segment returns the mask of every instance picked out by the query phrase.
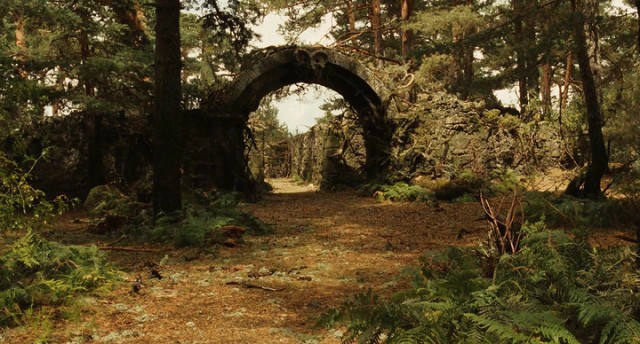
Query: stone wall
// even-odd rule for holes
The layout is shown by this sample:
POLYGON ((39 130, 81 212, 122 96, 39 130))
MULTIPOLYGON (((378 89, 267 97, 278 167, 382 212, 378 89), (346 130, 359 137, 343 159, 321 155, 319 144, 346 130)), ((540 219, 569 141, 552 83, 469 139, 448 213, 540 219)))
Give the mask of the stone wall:
POLYGON ((488 110, 480 103, 465 102, 444 93, 424 97, 411 110, 395 116, 399 126, 395 139, 393 158, 393 167, 396 175, 402 179, 409 179, 421 174, 434 177, 449 177, 465 170, 487 175, 493 171, 509 168, 525 172, 557 164, 563 155, 557 134, 545 121, 523 123, 518 117, 495 110, 488 110))
MULTIPOLYGON (((463 171, 469 171, 488 176, 493 172, 511 169, 525 173, 551 166, 557 166, 564 155, 557 133, 550 124, 543 121, 524 123, 516 116, 495 110, 487 110, 482 103, 464 102, 444 92, 423 97, 409 109, 391 114, 397 127, 394 139, 391 157, 391 178, 395 180, 409 180, 418 176, 426 176, 436 178, 449 178, 463 171)), ((293 174, 313 183, 321 183, 326 176, 332 179, 324 181, 327 185, 337 183, 350 184, 362 179, 361 174, 356 178, 352 178, 354 172, 360 172, 364 164, 364 142, 356 121, 347 122, 342 118, 334 118, 333 122, 315 125, 308 132, 293 138, 292 165, 293 174), (353 138, 347 143, 345 138, 353 138)))
POLYGON ((364 142, 361 131, 354 120, 340 116, 334 118, 329 122, 318 124, 310 128, 308 132, 293 137, 291 145, 291 166, 292 176, 317 184, 324 189, 330 189, 342 186, 355 186, 364 180, 364 173, 363 168, 366 162, 364 142))

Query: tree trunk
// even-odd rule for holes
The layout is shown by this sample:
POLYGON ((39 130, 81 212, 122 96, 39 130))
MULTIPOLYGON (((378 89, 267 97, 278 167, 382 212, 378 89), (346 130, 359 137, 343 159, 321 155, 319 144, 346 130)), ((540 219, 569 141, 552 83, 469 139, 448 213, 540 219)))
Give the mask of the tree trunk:
MULTIPOLYGON (((382 38, 382 32, 381 7, 380 0, 371 0, 371 14, 370 12, 371 29, 373 34, 374 44, 374 52, 376 56, 380 57, 384 57, 384 46, 382 38)), ((379 60, 380 62, 383 60, 379 60)))
MULTIPOLYGON (((81 29, 79 33, 79 42, 80 46, 81 58, 84 64, 90 58, 91 52, 89 36, 86 30, 81 29)), ((85 95, 91 97, 95 95, 95 86, 92 80, 89 76, 85 75, 81 81, 83 86, 85 90, 85 95)))
POLYGON ((473 65, 474 57, 473 58, 474 46, 469 46, 467 42, 463 42, 463 87, 463 99, 467 99, 471 93, 471 89, 473 81, 474 73, 473 65))
MULTIPOLYGON (((409 29, 403 28, 401 35, 401 49, 404 62, 410 62, 411 60, 412 51, 413 31, 409 29)), ((401 7, 401 19, 403 24, 407 24, 409 21, 413 11, 414 0, 402 0, 401 7)))
POLYGON ((526 67, 529 91, 536 95, 540 94, 540 76, 538 59, 538 55, 535 53, 537 44, 536 35, 537 28, 536 26, 537 16, 535 8, 537 1, 526 0, 525 3, 525 15, 523 36, 525 40, 526 67))
POLYGON ((568 100, 569 87, 571 82, 571 78, 572 72, 574 55, 570 51, 567 57, 565 72, 563 85, 561 95, 560 94, 559 115, 561 119, 563 111, 566 107, 568 100))
POLYGON ((640 53, 640 0, 635 0, 635 3, 637 11, 638 30, 637 33, 637 47, 639 55, 640 53))
POLYGON ((602 131, 602 119, 599 102, 598 91, 590 59, 587 38, 585 31, 585 16, 583 11, 583 7, 580 0, 571 0, 572 5, 575 13, 580 20, 574 29, 575 49, 575 54, 580 70, 580 74, 583 86, 583 93, 587 114, 588 129, 591 151, 591 160, 586 173, 584 184, 581 194, 573 195, 591 198, 596 198, 601 197, 601 180, 608 167, 608 158, 602 131))
MULTIPOLYGON (((551 111, 552 107, 551 98, 551 91, 553 74, 554 72, 551 63, 551 57, 552 53, 550 48, 546 47, 544 53, 543 58, 542 71, 541 90, 542 110, 543 118, 550 118, 551 111)), ((542 18, 544 31, 547 32, 550 30, 550 26, 549 22, 546 18, 542 18)))
POLYGON ((349 37, 355 36, 356 32, 356 21, 354 5, 352 0, 345 0, 346 5, 347 9, 347 17, 349 33, 349 37))
MULTIPOLYGON (((87 144, 87 152, 88 156, 87 167, 87 181, 90 188, 95 186, 104 184, 106 180, 101 138, 102 116, 95 113, 83 112, 83 117, 85 140, 87 144)), ((88 32, 82 28, 79 33, 78 39, 80 47, 81 59, 85 64, 91 56, 91 43, 88 32)), ((83 75, 79 83, 84 87, 85 96, 92 97, 96 96, 95 88, 95 84, 92 78, 87 75, 83 75)), ((80 15, 86 28, 91 19, 89 13, 82 11, 80 15)))
MULTIPOLYGON (((465 100, 469 97, 474 75, 473 65, 474 57, 474 47, 464 40, 473 33, 470 30, 454 29, 453 35, 454 57, 456 65, 456 70, 454 86, 455 91, 461 99, 465 100)), ((461 6, 473 6, 474 0, 453 0, 451 3, 452 7, 461 6)))
POLYGON ((96 186, 105 184, 106 181, 105 170, 102 147, 102 116, 99 115, 84 113, 83 118, 85 140, 87 143, 87 179, 88 187, 92 188, 96 186))
POLYGON ((563 111, 566 107, 568 100, 569 86, 570 86, 573 64, 573 53, 570 51, 567 57, 563 86, 560 90, 560 101, 559 106, 558 121, 561 139, 564 139, 563 130, 562 128, 563 126, 562 120, 563 116, 563 111))
POLYGON ((18 72, 21 77, 26 79, 28 75, 24 65, 26 60, 27 48, 25 28, 24 19, 21 14, 16 13, 14 16, 16 28, 15 29, 16 44, 18 51, 16 56, 16 60, 18 63, 18 72))
POLYGON ((156 36, 154 100, 153 125, 154 129, 153 140, 154 153, 153 180, 153 209, 156 216, 161 212, 168 214, 181 210, 181 179, 182 145, 180 112, 181 96, 181 68, 180 45, 180 0, 156 0, 156 24, 155 28, 156 36))
POLYGON ((522 4, 522 0, 514 0, 512 3, 514 14, 516 18, 514 22, 514 39, 516 46, 516 71, 518 83, 519 101, 521 113, 524 114, 528 105, 529 96, 528 91, 529 88, 527 74, 526 54, 524 44, 524 24, 522 18, 524 9, 522 4))
MULTIPOLYGON (((589 58, 589 62, 596 85, 601 85, 602 74, 600 64, 601 51, 600 42, 600 34, 598 25, 594 23, 600 12, 600 0, 578 0, 578 2, 582 2, 583 6, 581 11, 582 15, 589 19, 585 24, 583 32, 585 33, 587 53, 589 58)), ((602 92, 599 87, 596 88, 599 105, 604 103, 602 92)), ((602 112, 600 116, 604 116, 602 112)))
POLYGON ((132 2, 125 2, 109 0, 105 0, 105 4, 113 10, 119 23, 127 26, 131 30, 131 35, 124 37, 127 44, 138 49, 145 47, 150 42, 145 32, 144 15, 141 9, 138 1, 132 2))
POLYGON ((550 116, 551 110, 551 92, 552 76, 553 72, 551 64, 549 60, 549 56, 547 54, 545 57, 545 61, 542 67, 543 74, 542 77, 541 95, 543 108, 542 109, 544 117, 547 118, 550 116))

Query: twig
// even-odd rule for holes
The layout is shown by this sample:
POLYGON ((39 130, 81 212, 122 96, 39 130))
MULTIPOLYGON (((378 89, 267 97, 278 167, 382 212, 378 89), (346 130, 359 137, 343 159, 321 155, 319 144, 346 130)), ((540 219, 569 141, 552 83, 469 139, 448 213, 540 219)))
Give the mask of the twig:
POLYGON ((514 192, 506 214, 504 220, 500 220, 500 215, 502 206, 505 199, 501 201, 496 212, 492 207, 488 201, 481 193, 480 197, 480 201, 490 226, 489 239, 493 239, 500 255, 507 253, 514 253, 518 251, 521 237, 520 225, 516 225, 516 221, 518 216, 518 204, 520 209, 520 217, 523 214, 522 205, 518 197, 518 191, 514 188, 514 192))
POLYGON ((270 287, 254 284, 247 282, 246 282, 231 281, 226 283, 226 285, 240 285, 246 287, 244 288, 253 289, 260 289, 262 290, 275 292, 284 290, 284 288, 278 288, 278 289, 270 287))
POLYGON ((116 240, 105 244, 104 243, 103 247, 108 247, 117 243, 121 241, 125 238, 124 234, 123 236, 119 236, 121 237, 116 240))
POLYGON ((340 46, 336 46, 336 48, 350 49, 360 54, 368 56, 377 59, 396 64, 397 65, 403 65, 404 63, 395 59, 371 53, 363 49, 349 45, 338 45, 340 46))
POLYGON ((307 266, 305 265, 301 265, 299 266, 295 266, 287 270, 287 274, 291 274, 292 272, 302 270, 307 268, 307 266))
POLYGON ((155 249, 140 248, 130 247, 119 247, 103 246, 99 246, 98 249, 103 250, 119 251, 132 252, 165 252, 173 250, 173 248, 155 249))
POLYGON ((619 176, 618 172, 623 172, 630 166, 638 160, 636 159, 632 159, 634 160, 629 161, 623 165, 619 168, 617 170, 614 174, 612 172, 613 176, 609 184, 603 189, 602 193, 605 194, 610 188, 614 183, 618 181, 618 176, 619 176))

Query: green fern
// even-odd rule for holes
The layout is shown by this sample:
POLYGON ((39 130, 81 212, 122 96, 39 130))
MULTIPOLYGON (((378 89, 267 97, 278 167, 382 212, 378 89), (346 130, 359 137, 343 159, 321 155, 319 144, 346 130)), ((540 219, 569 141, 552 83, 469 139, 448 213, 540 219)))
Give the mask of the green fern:
POLYGON ((324 324, 329 327, 343 322, 349 330, 344 342, 421 343, 564 343, 569 344, 587 342, 612 343, 632 343, 640 341, 640 324, 632 316, 640 312, 640 301, 637 282, 640 276, 634 265, 634 257, 628 249, 600 251, 593 249, 583 241, 573 239, 561 232, 545 230, 542 224, 526 224, 523 228, 526 237, 520 252, 499 257, 497 263, 480 250, 447 249, 443 252, 425 255, 419 275, 414 276, 414 287, 397 294, 389 300, 384 300, 370 292, 353 298, 329 314, 324 324), (493 273, 487 276, 487 263, 495 267, 493 273))
POLYGON ((63 303, 68 299, 79 293, 98 290, 102 288, 106 288, 118 279, 116 272, 106 261, 103 254, 94 246, 89 247, 67 246, 47 241, 29 231, 25 236, 18 240, 6 254, 0 256, 0 325, 15 322, 16 318, 15 312, 38 306, 63 303))
POLYGON ((246 232, 255 235, 262 235, 272 232, 272 228, 252 215, 244 212, 239 208, 240 195, 236 193, 220 193, 212 196, 202 194, 198 195, 199 199, 183 203, 183 212, 179 214, 173 214, 166 216, 159 216, 154 227, 144 229, 140 235, 144 240, 155 241, 173 241, 175 247, 197 247, 222 242, 221 228, 227 226, 238 226, 244 228, 246 232))

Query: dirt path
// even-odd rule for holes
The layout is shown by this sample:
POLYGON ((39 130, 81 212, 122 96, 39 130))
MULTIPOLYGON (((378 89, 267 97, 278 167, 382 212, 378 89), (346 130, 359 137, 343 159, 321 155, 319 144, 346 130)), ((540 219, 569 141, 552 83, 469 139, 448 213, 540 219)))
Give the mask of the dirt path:
MULTIPOLYGON (((405 285, 401 272, 405 267, 418 264, 418 258, 428 250, 441 248, 449 244, 466 245, 478 243, 484 237, 485 227, 480 207, 474 203, 441 204, 438 208, 424 204, 398 203, 380 203, 369 197, 357 197, 353 191, 333 192, 316 192, 312 187, 296 185, 289 181, 274 180, 275 192, 258 204, 244 205, 245 209, 274 227, 274 234, 260 237, 247 237, 244 243, 237 248, 218 247, 207 249, 172 250, 166 253, 109 252, 109 257, 127 271, 124 277, 128 282, 106 296, 83 299, 76 310, 78 322, 57 321, 50 342, 148 343, 340 343, 341 331, 312 328, 317 317, 331 308, 337 306, 348 296, 370 288, 386 296, 405 285), (164 261, 160 271, 164 279, 149 279, 149 262, 164 261), (143 278, 141 293, 131 293, 131 286, 137 274, 143 278)), ((20 343, 32 337, 23 330, 11 332, 8 343, 20 343)))

